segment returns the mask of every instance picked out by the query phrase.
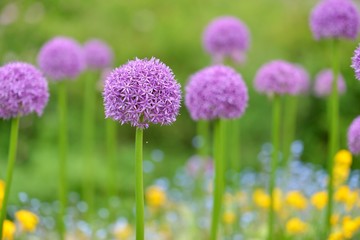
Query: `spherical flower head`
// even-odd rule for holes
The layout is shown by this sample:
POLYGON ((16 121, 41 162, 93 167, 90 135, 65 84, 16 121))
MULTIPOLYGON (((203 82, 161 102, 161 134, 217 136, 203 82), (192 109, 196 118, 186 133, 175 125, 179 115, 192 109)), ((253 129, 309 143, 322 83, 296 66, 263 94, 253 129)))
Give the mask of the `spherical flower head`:
POLYGON ((359 13, 354 3, 350 0, 323 0, 316 5, 311 14, 310 21, 310 26, 313 33, 314 38, 318 40, 325 38, 341 38, 354 39, 357 37, 359 30, 359 13))
POLYGON ((180 85, 176 81, 173 73, 171 69, 159 60, 155 58, 149 59, 137 59, 130 61, 126 64, 119 67, 112 71, 108 76, 106 80, 103 94, 106 118, 111 118, 122 123, 129 123, 133 126, 141 128, 147 128, 150 123, 165 125, 173 123, 175 121, 180 109, 181 95, 180 85))
POLYGON ((355 72, 355 76, 357 80, 360 80, 360 45, 359 45, 354 52, 354 54, 352 58, 352 63, 351 67, 353 68, 355 72))
POLYGON ((189 111, 192 119, 197 120, 203 119, 204 120, 209 120, 221 118, 237 118, 242 116, 248 104, 249 97, 247 88, 240 74, 239 74, 233 69, 229 67, 221 65, 216 65, 203 69, 191 76, 186 88, 185 104, 189 111))
POLYGON ((299 80, 297 89, 296 90, 294 94, 303 94, 308 92, 310 88, 310 78, 308 73, 306 70, 306 69, 299 65, 295 65, 296 68, 298 69, 300 76, 298 79, 299 80))
POLYGON ((70 38, 64 37, 55 37, 46 43, 41 49, 38 55, 38 63, 42 71, 52 80, 57 81, 67 79, 74 79, 84 70, 85 66, 85 62, 83 50, 81 46, 74 40, 70 38))
POLYGON ((348 130, 347 136, 347 140, 349 149, 353 154, 358 155, 360 154, 360 116, 358 116, 358 117, 354 119, 350 126, 348 130))
POLYGON ((206 51, 213 56, 214 62, 218 64, 222 63, 224 57, 228 57, 232 58, 235 62, 242 63, 245 59, 245 52, 249 49, 250 41, 249 31, 246 25, 240 20, 234 17, 230 16, 225 16, 223 17, 219 17, 210 22, 206 28, 203 34, 203 45, 206 51))
POLYGON ((20 116, 25 116, 35 111, 40 117, 49 99, 48 84, 42 73, 33 66, 29 64, 20 62, 13 62, 0 67, 0 118, 6 119, 13 118, 20 116))
MULTIPOLYGON (((333 74, 332 70, 328 69, 327 69, 320 71, 316 77, 314 87, 315 95, 319 97, 324 97, 330 95, 332 91, 333 74)), ((338 87, 338 91, 340 95, 341 94, 345 93, 346 89, 346 85, 342 75, 340 74, 339 74, 337 83, 338 87)))
POLYGON ((96 39, 94 39, 87 41, 84 45, 84 52, 86 64, 87 68, 92 69, 103 69, 107 68, 111 66, 113 61, 113 53, 110 47, 104 42, 100 40, 96 39))
POLYGON ((294 95, 299 93, 302 88, 300 84, 302 76, 301 71, 299 71, 299 68, 292 64, 285 61, 279 60, 275 60, 270 62, 263 65, 258 71, 255 77, 254 85, 256 90, 261 93, 265 93, 270 95, 275 94, 283 95, 284 94, 289 94, 294 95))

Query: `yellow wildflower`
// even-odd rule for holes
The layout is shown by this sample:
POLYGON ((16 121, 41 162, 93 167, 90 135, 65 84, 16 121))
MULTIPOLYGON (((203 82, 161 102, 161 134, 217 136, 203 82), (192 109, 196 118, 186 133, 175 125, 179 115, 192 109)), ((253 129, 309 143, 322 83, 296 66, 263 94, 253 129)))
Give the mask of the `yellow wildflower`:
POLYGON ((148 206, 156 208, 163 206, 166 202, 167 201, 167 197, 165 191, 161 188, 157 186, 150 186, 146 191, 146 201, 148 206))
POLYGON ((236 215, 231 211, 226 211, 223 215, 223 219, 222 219, 225 224, 230 225, 234 223, 236 219, 236 215))
POLYGON ((303 210, 304 209, 307 207, 307 200, 301 192, 297 191, 290 191, 286 196, 286 203, 292 207, 303 210))
POLYGON ((340 165, 335 165, 333 170, 334 178, 334 183, 335 185, 339 185, 343 183, 348 179, 350 171, 350 168, 346 166, 340 165))
POLYGON ((0 209, 2 208, 2 204, 5 191, 5 182, 1 180, 0 181, 0 209))
POLYGON ((355 191, 351 191, 348 195, 346 199, 345 206, 346 204, 346 210, 349 211, 354 207, 358 199, 358 193, 355 191))
POLYGON ((345 238, 349 239, 353 237, 353 236, 359 228, 357 221, 353 220, 349 217, 344 217, 342 225, 342 231, 345 238))
POLYGON ((302 221, 301 219, 297 218, 292 218, 288 220, 286 224, 286 232, 291 235, 295 235, 302 234, 306 232, 308 228, 308 224, 302 221))
POLYGON ((335 165, 339 166, 350 167, 352 163, 352 154, 347 150, 341 150, 337 152, 334 159, 335 161, 335 165))
POLYGON ((265 208, 269 208, 270 204, 270 198, 264 190, 260 189, 256 189, 253 194, 253 200, 258 207, 265 208))
POLYGON ((333 226, 337 224, 339 222, 340 216, 337 214, 333 214, 330 219, 331 226, 332 224, 333 226))
POLYGON ((16 227, 14 223, 8 220, 5 220, 3 224, 3 240, 12 240, 14 239, 14 235, 16 230, 16 227))
POLYGON ((326 191, 322 191, 314 194, 313 195, 311 198, 311 202, 313 206, 320 210, 324 208, 326 206, 328 199, 328 195, 326 191))
POLYGON ((133 230, 131 226, 129 224, 125 223, 126 224, 120 224, 115 226, 114 233, 115 239, 120 240, 125 240, 129 238, 133 234, 133 230))
POLYGON ((342 185, 344 186, 340 186, 335 193, 334 197, 335 201, 340 202, 346 203, 348 195, 350 194, 350 188, 346 185, 342 185))
POLYGON ((342 232, 338 231, 336 232, 331 233, 329 237, 328 236, 328 240, 342 240, 344 239, 343 236, 342 232))
POLYGON ((33 232, 36 228, 37 225, 39 221, 38 216, 33 213, 29 211, 25 210, 20 210, 15 213, 15 216, 20 225, 22 230, 26 232, 33 232))

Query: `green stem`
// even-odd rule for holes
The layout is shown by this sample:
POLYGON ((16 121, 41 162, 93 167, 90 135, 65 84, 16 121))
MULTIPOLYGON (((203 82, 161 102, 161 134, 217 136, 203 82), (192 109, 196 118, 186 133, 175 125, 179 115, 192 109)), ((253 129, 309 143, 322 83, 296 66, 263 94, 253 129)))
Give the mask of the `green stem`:
POLYGON ((224 154, 224 141, 225 137, 224 129, 225 123, 222 119, 215 120, 214 129, 214 168, 215 176, 214 174, 213 193, 213 208, 212 212, 211 233, 211 240, 216 240, 217 238, 220 219, 222 207, 222 203, 224 188, 224 184, 225 162, 223 158, 224 154))
POLYGON ((234 119, 230 121, 231 123, 228 130, 230 134, 230 141, 231 147, 230 152, 231 150, 230 160, 232 164, 231 163, 231 168, 233 173, 239 173, 240 171, 240 145, 241 147, 240 140, 240 119, 234 119))
POLYGON ((272 142, 273 148, 271 164, 270 179, 269 183, 270 205, 269 211, 268 228, 268 239, 270 240, 274 239, 274 227, 275 223, 274 202, 274 192, 276 181, 276 173, 278 165, 279 147, 279 139, 280 125, 281 105, 281 101, 280 96, 276 95, 274 95, 273 104, 273 116, 272 125, 273 123, 272 132, 273 130, 272 135, 273 139, 272 142))
POLYGON ((108 191, 109 197, 112 197, 116 195, 116 187, 118 182, 117 179, 117 168, 118 170, 116 159, 116 123, 112 120, 107 118, 106 123, 106 143, 107 147, 108 169, 108 191))
POLYGON ((83 104, 84 108, 83 117, 83 164, 85 172, 83 178, 83 184, 84 198, 88 205, 88 216, 91 216, 93 210, 94 200, 94 156, 94 145, 93 138, 94 140, 95 118, 95 109, 96 95, 94 83, 92 75, 88 75, 90 76, 84 81, 84 100, 83 104))
POLYGON ((329 179, 327 188, 328 194, 328 204, 326 210, 326 224, 325 233, 327 237, 331 232, 331 218, 333 207, 333 194, 334 190, 333 185, 333 173, 334 157, 339 147, 339 100, 338 87, 339 63, 338 58, 339 60, 338 51, 338 40, 333 40, 333 73, 332 92, 330 98, 330 117, 331 115, 330 122, 330 141, 329 156, 328 161, 327 168, 329 179))
POLYGON ((2 205, 0 217, 0 239, 2 239, 3 228, 3 224, 6 217, 7 209, 12 180, 13 171, 15 163, 16 157, 17 148, 18 136, 19 123, 20 119, 19 117, 12 119, 11 127, 10 140, 9 150, 8 161, 6 176, 5 185, 5 191, 3 200, 2 205))
POLYGON ((203 120, 201 120, 197 122, 197 133, 198 137, 201 137, 202 143, 202 144, 198 150, 199 150, 198 155, 204 158, 205 158, 209 156, 209 121, 203 120))
POLYGON ((61 240, 65 239, 65 218, 64 220, 66 210, 67 202, 67 194, 66 173, 67 151, 68 150, 67 127, 67 102, 66 81, 61 81, 58 86, 58 100, 59 122, 59 129, 58 127, 59 133, 59 140, 58 138, 59 144, 59 198, 60 204, 58 220, 59 235, 61 240))
POLYGON ((289 95, 287 96, 286 97, 285 105, 286 113, 283 115, 285 116, 284 125, 284 166, 287 167, 290 159, 290 151, 292 142, 293 142, 296 130, 296 121, 297 109, 298 97, 289 95))
POLYGON ((144 240, 144 198, 143 175, 143 129, 139 128, 136 128, 135 149, 135 161, 136 183, 136 194, 135 192, 136 198, 136 240, 144 240))

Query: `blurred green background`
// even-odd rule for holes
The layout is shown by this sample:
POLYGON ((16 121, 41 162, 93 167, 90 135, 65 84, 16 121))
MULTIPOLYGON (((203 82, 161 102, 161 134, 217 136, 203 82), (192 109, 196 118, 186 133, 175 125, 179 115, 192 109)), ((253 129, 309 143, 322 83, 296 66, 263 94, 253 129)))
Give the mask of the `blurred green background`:
MULTIPOLYGON (((309 72, 312 79, 319 70, 330 66, 329 42, 324 41, 318 42, 313 40, 308 24, 309 15, 312 7, 316 4, 316 0, 207 0, 138 0, 134 1, 122 0, 23 1, 17 0, 11 1, 1 0, 0 5, 0 63, 4 63, 15 60, 25 61, 36 64, 36 57, 41 45, 54 36, 63 35, 72 37, 82 43, 91 38, 100 38, 107 42, 115 52, 115 67, 124 63, 129 59, 155 56, 170 66, 173 70, 178 80, 184 88, 189 75, 210 64, 211 60, 202 48, 201 37, 204 28, 213 18, 224 15, 234 15, 243 20, 248 26, 251 32, 251 46, 246 64, 236 68, 244 77, 250 90, 250 104, 241 121, 242 128, 241 157, 242 165, 256 169, 260 166, 257 157, 262 144, 270 140, 270 123, 271 105, 267 97, 257 94, 253 89, 253 78, 258 68, 267 61, 274 59, 282 59, 302 64, 309 72)), ((51 92, 50 101, 42 117, 28 116, 21 120, 18 157, 15 171, 12 199, 16 197, 17 192, 24 191, 43 200, 54 200, 58 182, 57 171, 57 125, 56 84, 50 82, 51 92)), ((153 162, 154 170, 145 174, 145 185, 149 185, 153 179, 164 176, 171 178, 178 167, 183 166, 187 159, 196 152, 192 145, 192 139, 196 133, 196 124, 191 120, 184 105, 177 122, 170 126, 151 126, 144 134, 145 159, 151 159, 152 150, 161 149, 165 154, 162 162, 153 162)), ((298 118, 297 139, 301 139, 305 144, 304 161, 323 164, 326 157, 327 129, 325 101, 310 95, 301 98, 298 118)), ((80 191, 82 170, 81 133, 83 102, 83 82, 92 77, 99 78, 97 74, 92 75, 87 73, 75 81, 68 82, 69 96, 69 131, 70 147, 68 163, 70 190, 80 191)), ((341 69, 347 83, 348 91, 341 99, 341 146, 346 147, 346 130, 353 118, 360 114, 357 104, 360 98, 360 85, 355 79, 350 64, 352 53, 358 42, 341 41, 341 69)), ((119 125, 117 134, 118 142, 118 189, 122 196, 133 196, 134 174, 133 176, 134 128, 119 125)), ((96 172, 94 176, 97 194, 105 193, 106 188, 105 124, 101 95, 99 91, 97 104, 96 153, 96 172)), ((0 121, 0 178, 4 177, 7 158, 10 121, 0 121)), ((360 165, 355 162, 355 167, 360 165)))

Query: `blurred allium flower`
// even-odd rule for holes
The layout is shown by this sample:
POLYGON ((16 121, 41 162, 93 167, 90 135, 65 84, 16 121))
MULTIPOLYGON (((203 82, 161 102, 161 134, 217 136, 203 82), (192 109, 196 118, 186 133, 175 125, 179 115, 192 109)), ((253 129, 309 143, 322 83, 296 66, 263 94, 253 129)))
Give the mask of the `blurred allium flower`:
MULTIPOLYGON (((319 97, 324 97, 330 95, 332 90, 333 74, 332 70, 328 69, 325 69, 318 73, 315 80, 314 91, 315 91, 315 95, 319 97)), ((339 75, 338 82, 337 80, 338 86, 338 90, 339 94, 343 94, 346 90, 346 85, 342 75, 339 75)))
POLYGON ((295 65, 297 68, 299 72, 300 76, 297 90, 296 90, 295 94, 302 94, 308 92, 310 88, 310 78, 308 73, 303 67, 299 65, 295 65))
POLYGON ((348 146, 350 151, 354 154, 360 154, 360 116, 358 116, 358 117, 354 119, 350 126, 348 130, 347 136, 348 146))
POLYGON ((354 52, 354 54, 352 58, 352 63, 351 67, 354 69, 356 78, 359 80, 360 80, 360 44, 354 52))
POLYGON ((242 116, 248 104, 248 90, 240 74, 239 74, 233 69, 229 67, 221 65, 217 65, 202 69, 190 77, 190 79, 186 87, 186 92, 185 103, 190 113, 191 117, 195 120, 201 120, 199 119, 209 120, 217 118, 237 118, 242 116))
POLYGON ((77 77, 85 68, 85 61, 82 47, 74 40, 70 38, 64 37, 55 37, 46 43, 41 49, 38 56, 38 63, 43 72, 52 80, 63 80, 68 78, 73 79, 77 77))
POLYGON ((8 119, 20 116, 25 116, 35 111, 40 116, 48 101, 49 95, 47 82, 42 73, 30 64, 18 62, 14 62, 5 65, 0 68, 0 118, 8 119))
POLYGON ((330 38, 343 38, 354 39, 357 37, 359 30, 359 13, 354 3, 350 0, 322 0, 313 10, 311 14, 310 21, 310 25, 315 39, 330 38))
POLYGON ((254 84, 257 91, 262 93, 273 94, 290 94, 294 95, 299 93, 303 87, 301 83, 303 82, 302 78, 304 77, 299 68, 292 64, 285 61, 279 60, 274 60, 262 66, 258 71, 256 75, 254 84))
POLYGON ((86 65, 89 69, 104 69, 111 66, 112 65, 113 57, 113 53, 110 47, 104 42, 100 40, 94 39, 87 41, 84 45, 84 53, 85 57, 86 65))
POLYGON ((171 69, 159 60, 155 58, 149 59, 136 59, 129 62, 112 71, 106 80, 103 94, 104 98, 105 112, 106 118, 111 118, 122 123, 129 123, 133 126, 143 128, 147 128, 149 123, 160 124, 170 124, 175 121, 179 111, 181 98, 181 93, 180 86, 176 81, 173 73, 171 69))
POLYGON ((234 17, 229 16, 225 16, 214 19, 206 28, 203 34, 203 44, 205 49, 208 53, 212 55, 214 63, 218 64, 223 62, 224 57, 228 57, 232 58, 235 62, 242 63, 245 59, 245 52, 248 50, 250 41, 249 32, 247 26, 243 22, 238 19, 234 17))

